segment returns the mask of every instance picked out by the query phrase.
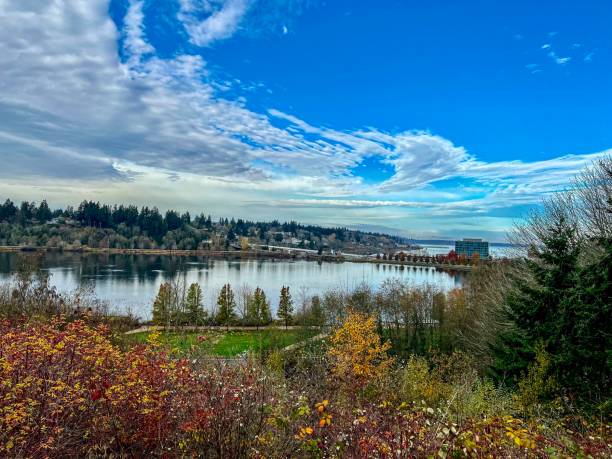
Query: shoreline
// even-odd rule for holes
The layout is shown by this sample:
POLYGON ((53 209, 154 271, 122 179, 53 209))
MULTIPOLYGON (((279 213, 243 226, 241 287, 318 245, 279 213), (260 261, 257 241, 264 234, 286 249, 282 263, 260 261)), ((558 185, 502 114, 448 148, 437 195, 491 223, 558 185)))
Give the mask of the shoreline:
POLYGON ((66 249, 30 246, 0 246, 0 253, 20 253, 25 254, 48 253, 64 253, 114 255, 137 255, 160 256, 191 256, 221 259, 256 259, 261 258, 275 260, 298 260, 340 263, 346 262, 355 263, 367 263, 381 265, 395 265, 411 267, 431 267, 446 271, 461 271, 468 272, 475 267, 471 265, 452 265, 412 261, 403 261, 375 259, 366 257, 345 256, 327 255, 319 255, 301 252, 296 249, 287 248, 286 250, 296 250, 292 253, 277 251, 254 250, 244 251, 239 250, 229 251, 189 250, 155 249, 131 249, 109 248, 96 248, 84 247, 77 249, 66 249))

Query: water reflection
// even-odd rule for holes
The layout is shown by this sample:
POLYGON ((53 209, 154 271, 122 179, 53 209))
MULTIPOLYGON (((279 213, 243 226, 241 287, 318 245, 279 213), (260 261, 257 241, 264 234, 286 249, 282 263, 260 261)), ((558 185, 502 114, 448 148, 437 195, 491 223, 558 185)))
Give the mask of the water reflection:
MULTIPOLYGON (((152 301, 161 283, 168 281, 183 280, 187 283, 198 282, 203 287, 206 306, 214 304, 219 290, 224 283, 229 282, 236 289, 245 286, 262 287, 272 302, 271 307, 275 310, 280 289, 284 285, 289 285, 296 303, 299 295, 314 295, 333 288, 351 289, 364 282, 376 289, 387 278, 398 278, 415 285, 429 283, 446 290, 459 286, 465 277, 464 273, 443 271, 435 268, 365 263, 322 263, 303 261, 269 260, 225 260, 196 257, 174 257, 149 255, 84 254, 52 252, 46 254, 39 259, 42 268, 48 270, 51 276, 51 283, 64 293, 86 284, 92 284, 98 297, 109 302, 118 311, 129 309, 135 314, 143 318, 149 318, 152 301)), ((18 268, 23 254, 15 253, 0 253, 0 282, 7 281, 18 268)))

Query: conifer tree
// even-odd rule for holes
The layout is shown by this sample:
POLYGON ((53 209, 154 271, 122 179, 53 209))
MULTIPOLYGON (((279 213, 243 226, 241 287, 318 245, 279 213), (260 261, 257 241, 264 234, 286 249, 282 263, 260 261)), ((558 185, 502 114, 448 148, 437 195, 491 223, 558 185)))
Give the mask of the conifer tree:
POLYGON ((286 328, 292 319, 293 309, 293 305, 289 287, 283 286, 281 289, 279 305, 277 313, 278 317, 284 322, 286 328))
POLYGON ((206 316, 206 312, 203 308, 202 301, 202 290, 198 283, 192 283, 189 288, 186 299, 187 318, 189 324, 196 325, 202 324, 206 316))
POLYGON ((221 325, 226 325, 228 328, 236 319, 235 309, 236 305, 235 301, 234 294, 229 283, 223 286, 218 297, 217 302, 219 309, 217 315, 217 322, 221 325))
POLYGON ((156 299, 154 300, 152 314, 153 323, 157 325, 165 325, 169 323, 172 317, 174 299, 174 295, 172 287, 167 281, 166 283, 161 284, 156 299))
POLYGON ((612 317, 612 238, 601 238, 598 242, 599 247, 603 250, 603 254, 592 263, 579 268, 576 278, 576 284, 571 293, 562 303, 558 319, 558 335, 552 350, 552 366, 555 378, 559 384, 571 390, 573 394, 588 400, 597 400, 604 394, 609 393, 612 386, 612 333, 610 333, 610 317, 612 317))
POLYGON ((259 288, 257 288, 254 295, 255 302, 257 303, 258 315, 258 324, 264 325, 268 325, 272 322, 272 318, 269 303, 263 290, 259 288))
POLYGON ((516 279, 515 287, 507 298, 508 320, 514 325, 500 337, 496 351, 495 373, 502 379, 510 378, 514 382, 526 371, 528 366, 534 360, 536 346, 543 344, 545 351, 553 354, 559 343, 559 321, 562 315, 562 304, 569 297, 577 281, 577 263, 579 248, 575 242, 575 229, 565 218, 561 217, 554 221, 549 222, 540 249, 532 251, 532 257, 526 260, 526 267, 531 272, 532 281, 527 282, 523 279, 516 279))
POLYGON ((245 324, 250 326, 254 325, 259 326, 259 306, 255 299, 255 293, 251 293, 249 292, 246 299, 246 309, 245 318, 245 324))
POLYGON ((252 325, 256 325, 258 327, 261 325, 267 325, 272 321, 270 307, 269 303, 264 292, 261 288, 257 287, 255 291, 248 301, 246 318, 248 323, 252 325))

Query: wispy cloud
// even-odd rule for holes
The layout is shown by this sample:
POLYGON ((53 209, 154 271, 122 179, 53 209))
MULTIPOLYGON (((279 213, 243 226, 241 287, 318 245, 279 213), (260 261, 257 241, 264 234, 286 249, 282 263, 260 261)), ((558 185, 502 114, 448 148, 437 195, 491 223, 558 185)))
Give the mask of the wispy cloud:
POLYGON ((236 32, 250 5, 250 0, 201 1, 195 0, 179 0, 180 6, 178 17, 183 23, 193 43, 199 46, 210 46, 214 41, 225 39, 230 37, 236 32))
POLYGON ((570 57, 563 57, 559 56, 556 52, 552 51, 551 50, 548 54, 548 58, 549 56, 556 64, 560 65, 564 65, 568 63, 572 58, 570 57))
POLYGON ((154 49, 145 39, 143 25, 144 16, 143 11, 143 0, 131 0, 129 7, 124 20, 125 26, 123 31, 124 39, 124 46, 127 53, 133 61, 132 64, 140 60, 141 56, 155 52, 154 49))

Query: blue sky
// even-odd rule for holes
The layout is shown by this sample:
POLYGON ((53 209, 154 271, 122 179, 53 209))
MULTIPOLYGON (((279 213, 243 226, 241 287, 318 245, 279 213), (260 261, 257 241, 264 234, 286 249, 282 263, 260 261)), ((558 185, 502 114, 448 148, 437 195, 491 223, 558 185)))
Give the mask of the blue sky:
POLYGON ((161 0, 69 0, 50 2, 0 0, 0 155, 6 167, 0 168, 0 194, 15 199, 47 199, 55 205, 75 204, 85 198, 209 212, 216 216, 293 219, 305 222, 390 231, 417 237, 483 236, 498 241, 542 196, 565 187, 573 174, 612 147, 612 31, 612 3, 605 1, 514 1, 435 1, 161 0))

